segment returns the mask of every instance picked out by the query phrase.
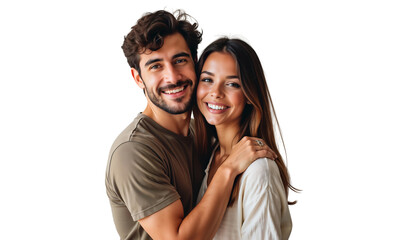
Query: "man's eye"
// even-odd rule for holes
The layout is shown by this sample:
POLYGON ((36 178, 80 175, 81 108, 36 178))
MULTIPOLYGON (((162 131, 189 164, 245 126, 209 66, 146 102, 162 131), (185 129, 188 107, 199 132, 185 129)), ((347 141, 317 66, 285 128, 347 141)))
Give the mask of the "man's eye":
POLYGON ((185 59, 178 59, 174 62, 177 64, 184 63, 188 61, 185 59))
POLYGON ((151 65, 149 69, 152 70, 154 70, 160 68, 160 65, 158 64, 154 64, 156 65, 151 65))

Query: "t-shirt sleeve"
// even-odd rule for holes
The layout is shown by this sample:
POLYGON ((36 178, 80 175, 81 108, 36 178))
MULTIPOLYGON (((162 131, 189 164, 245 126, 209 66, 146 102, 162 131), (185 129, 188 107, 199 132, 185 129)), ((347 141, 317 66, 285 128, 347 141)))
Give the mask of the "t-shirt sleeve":
POLYGON ((129 211, 134 221, 136 221, 152 214, 164 208, 180 198, 179 194, 171 183, 167 173, 168 167, 163 158, 163 153, 159 153, 157 148, 154 148, 149 144, 137 142, 125 142, 116 148, 111 157, 110 174, 111 181, 117 195, 125 204, 129 211))
POLYGON ((282 235, 281 224, 282 218, 281 214, 282 204, 284 192, 278 169, 276 163, 270 160, 264 159, 259 159, 252 164, 243 175, 243 182, 241 186, 241 191, 243 191, 243 202, 242 206, 244 219, 241 231, 242 239, 282 239, 282 235))

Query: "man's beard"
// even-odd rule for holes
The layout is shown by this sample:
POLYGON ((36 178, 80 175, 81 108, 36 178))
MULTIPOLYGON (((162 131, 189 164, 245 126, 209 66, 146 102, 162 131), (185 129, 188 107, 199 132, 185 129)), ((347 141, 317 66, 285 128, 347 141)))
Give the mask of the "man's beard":
MULTIPOLYGON (((180 81, 176 83, 178 84, 173 84, 166 86, 162 88, 158 88, 157 91, 158 96, 155 95, 152 91, 148 89, 143 80, 143 84, 145 85, 145 89, 149 98, 152 103, 161 109, 171 114, 181 114, 186 112, 190 110, 192 106, 193 102, 192 100, 193 98, 193 93, 189 100, 181 107, 182 106, 169 106, 165 100, 161 98, 161 92, 168 89, 171 89, 182 86, 187 84, 186 88, 191 87, 192 87, 193 83, 191 80, 186 80, 184 81, 180 81)), ((179 103, 182 103, 184 97, 186 97, 187 96, 182 96, 182 97, 172 100, 179 103)), ((182 90, 185 91, 186 89, 182 90)))

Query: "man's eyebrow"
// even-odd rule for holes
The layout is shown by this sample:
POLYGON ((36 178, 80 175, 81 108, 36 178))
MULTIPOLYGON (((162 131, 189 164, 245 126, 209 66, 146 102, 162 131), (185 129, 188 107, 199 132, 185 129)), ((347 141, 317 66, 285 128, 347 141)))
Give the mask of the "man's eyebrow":
POLYGON ((181 52, 181 53, 176 54, 171 58, 174 59, 180 57, 190 57, 190 54, 189 54, 185 52, 181 52))
MULTIPOLYGON (((156 62, 162 61, 164 59, 160 58, 155 58, 157 59, 151 59, 147 61, 144 65, 146 67, 156 62)), ((181 52, 181 53, 176 54, 171 58, 174 59, 180 57, 190 57, 190 54, 189 54, 185 52, 181 52)))
POLYGON ((162 61, 162 58, 157 58, 155 59, 151 59, 147 61, 144 65, 146 68, 147 66, 159 61, 162 61))

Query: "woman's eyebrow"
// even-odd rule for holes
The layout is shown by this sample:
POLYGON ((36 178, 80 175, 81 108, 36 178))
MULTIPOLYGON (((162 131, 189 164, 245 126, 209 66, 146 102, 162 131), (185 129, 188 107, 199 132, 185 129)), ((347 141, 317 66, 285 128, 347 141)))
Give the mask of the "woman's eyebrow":
POLYGON ((214 74, 208 71, 202 71, 201 74, 206 74, 212 76, 214 76, 214 74))

